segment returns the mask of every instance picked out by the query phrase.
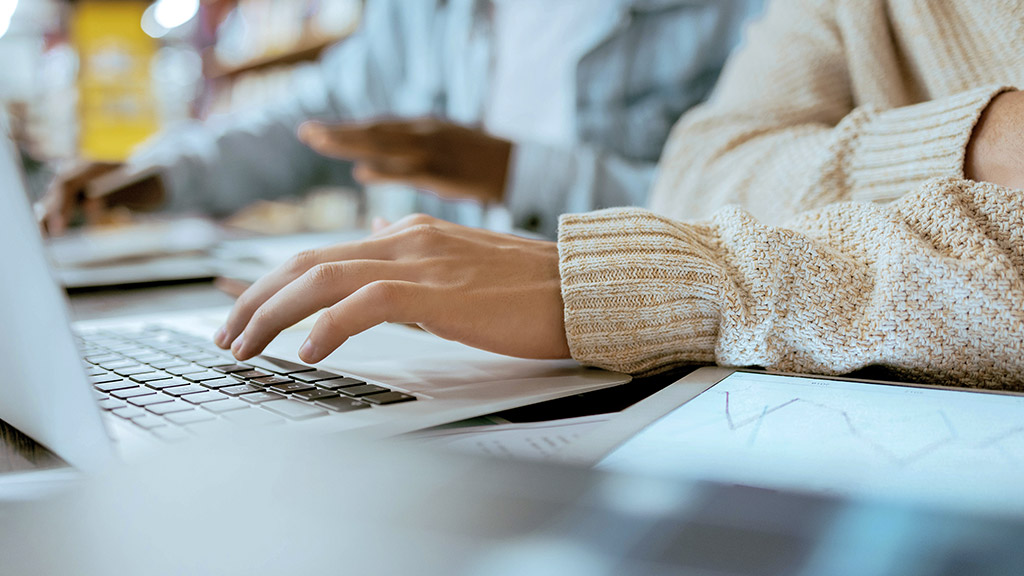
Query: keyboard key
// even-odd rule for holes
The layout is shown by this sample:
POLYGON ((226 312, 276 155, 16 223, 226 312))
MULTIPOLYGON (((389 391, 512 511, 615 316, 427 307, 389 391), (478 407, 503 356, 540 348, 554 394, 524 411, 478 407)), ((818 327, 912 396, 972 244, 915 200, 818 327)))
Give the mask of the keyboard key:
POLYGON ((167 423, 162 419, 152 415, 147 414, 147 415, 131 419, 131 422, 139 426, 148 430, 160 427, 167 426, 167 423))
POLYGON ((361 400, 372 404, 383 405, 391 404, 416 400, 415 396, 393 391, 382 393, 362 397, 361 400))
POLYGON ((241 410, 230 412, 224 415, 224 418, 235 422, 242 425, 257 426, 280 424, 285 422, 285 420, 265 410, 255 408, 251 408, 247 410, 241 410))
POLYGON ((143 407, 161 403, 169 402, 173 401, 173 398, 162 394, 154 394, 135 397, 129 399, 128 402, 134 406, 143 407))
POLYGON ((164 371, 176 376, 185 376, 183 375, 206 372, 206 368, 204 367, 192 364, 185 364, 187 365, 167 368, 164 371))
POLYGON ((170 359, 161 361, 153 362, 148 362, 149 365, 160 370, 165 370, 169 368, 187 366, 189 363, 183 360, 175 358, 170 358, 170 359))
POLYGON ((108 354, 94 355, 87 356, 83 359, 92 364, 101 364, 105 362, 115 362, 123 360, 120 355, 116 354, 106 353, 108 354))
POLYGON ((345 377, 346 378, 340 378, 324 381, 320 381, 316 383, 317 387, 329 390, 335 390, 342 388, 362 385, 366 384, 365 382, 357 379, 345 377))
POLYGON ((219 379, 209 380, 205 380, 200 383, 204 387, 212 389, 219 389, 238 385, 243 383, 239 379, 231 377, 224 377, 219 379))
POLYGON ((113 410, 124 407, 125 403, 119 400, 113 399, 106 399, 98 401, 98 404, 102 410, 113 410))
POLYGON ((151 405, 146 407, 147 410, 155 414, 161 415, 190 410, 195 410, 194 406, 186 402, 180 400, 176 400, 168 403, 162 403, 151 405))
POLYGON ((227 398, 220 401, 207 403, 202 405, 203 408, 215 413, 223 413, 243 409, 249 409, 250 404, 236 398, 227 398))
POLYGON ((292 376, 292 378, 298 381, 310 383, 325 380, 330 380, 340 378, 343 376, 322 370, 314 370, 310 372, 299 373, 292 376))
POLYGON ((152 433, 156 436, 165 441, 174 442, 185 440, 191 438, 192 436, 182 428, 167 426, 152 429, 152 433))
POLYGON ((211 370, 206 370, 202 372, 182 375, 182 377, 192 382, 201 382, 207 380, 215 380, 224 377, 224 374, 211 370))
POLYGON ((197 364, 211 369, 215 366, 220 366, 230 362, 233 360, 229 357, 214 355, 210 355, 206 358, 199 358, 197 359, 193 358, 192 361, 197 364))
POLYGON ((228 374, 233 374, 233 373, 250 371, 254 368, 248 365, 236 363, 232 363, 228 364, 222 364, 209 367, 216 371, 228 374))
POLYGON ((90 365, 85 368, 85 373, 87 377, 103 376, 108 374, 108 372, 101 368, 90 365))
POLYGON ((238 372, 233 374, 233 376, 248 379, 262 378, 265 377, 270 376, 273 374, 260 370, 255 369, 242 372, 238 372))
POLYGON ((101 384, 97 384, 93 387, 104 392, 110 392, 116 390, 139 387, 137 383, 125 379, 101 384))
POLYGON ((266 387, 268 387, 280 384, 284 384, 294 382, 291 379, 278 376, 269 376, 267 377, 254 379, 250 381, 251 384, 266 387))
POLYGON ((338 396, 338 393, 333 391, 313 388, 315 389, 294 393, 293 397, 308 401, 312 401, 325 398, 329 398, 338 396))
POLYGON ((135 418, 147 415, 147 412, 141 408, 133 406, 127 406, 112 411, 114 414, 122 418, 129 419, 135 418))
POLYGON ((258 356, 247 361, 247 363, 264 370, 278 374, 288 375, 303 372, 309 372, 314 370, 314 368, 301 364, 296 363, 267 356, 258 356))
POLYGON ((180 425, 196 423, 216 419, 216 416, 207 412, 195 410, 190 412, 184 412, 172 413, 164 416, 170 421, 180 425))
POLYGON ((315 402, 316 405, 324 407, 336 412, 345 412, 368 408, 371 406, 358 400, 346 397, 335 396, 335 397, 322 399, 315 402))
POLYGON ((126 399, 141 396, 155 394, 155 390, 141 386, 136 385, 134 388, 129 388, 117 390, 110 392, 111 396, 121 399, 126 399))
POLYGON ((167 361, 172 358, 165 354, 153 351, 143 354, 131 355, 132 358, 141 363, 151 365, 155 362, 167 361))
POLYGON ((137 418, 140 416, 145 416, 147 412, 136 406, 126 406, 123 408, 119 408, 113 411, 115 415, 120 416, 123 418, 137 418))
POLYGON ((303 420, 327 415, 327 412, 321 408, 292 400, 278 400, 264 403, 262 407, 273 412, 294 420, 303 420))
POLYGON ((201 393, 185 395, 181 399, 193 404, 204 404, 204 403, 220 401, 228 399, 225 395, 215 391, 209 391, 201 393))
POLYGON ((157 390, 161 390, 166 388, 189 385, 193 384, 180 377, 173 377, 168 379, 147 382, 146 386, 157 390))
POLYGON ((230 361, 230 359, 224 357, 209 353, 205 351, 196 349, 182 352, 176 355, 180 358, 185 359, 197 364, 203 362, 209 363, 212 359, 214 363, 223 364, 230 361))
POLYGON ((114 372, 119 375, 127 377, 145 373, 155 372, 154 368, 144 365, 134 364, 128 367, 118 368, 114 369, 114 372))
POLYGON ((257 392, 263 392, 262 388, 256 387, 246 384, 238 385, 219 389, 219 392, 234 396, 239 396, 243 394, 247 394, 257 392))
POLYGON ((189 394, 193 394, 207 392, 207 389, 195 384, 189 384, 191 385, 167 388, 162 391, 163 393, 178 397, 189 394))
POLYGON ((284 397, 279 394, 263 391, 239 396, 239 398, 247 402, 254 404, 283 399, 284 397))
POLYGON ((108 370, 114 370, 124 368, 131 366, 136 366, 138 363, 132 360, 122 358, 118 357, 119 359, 100 363, 99 366, 108 370))
POLYGON ((150 373, 140 374, 131 376, 131 380, 144 384, 149 382, 161 380, 170 379, 172 375, 159 372, 152 372, 150 373))
POLYGON ((365 385, 337 389, 338 392, 347 396, 354 397, 368 396, 368 395, 381 393, 391 391, 386 388, 369 384, 363 384, 365 385))
POLYGON ((289 394, 314 389, 313 385, 299 382, 290 382, 288 383, 279 384, 269 387, 272 391, 284 394, 289 394))
POLYGON ((101 384, 111 382, 121 381, 122 377, 118 375, 110 373, 104 373, 106 374, 99 375, 89 376, 88 380, 93 384, 101 384))

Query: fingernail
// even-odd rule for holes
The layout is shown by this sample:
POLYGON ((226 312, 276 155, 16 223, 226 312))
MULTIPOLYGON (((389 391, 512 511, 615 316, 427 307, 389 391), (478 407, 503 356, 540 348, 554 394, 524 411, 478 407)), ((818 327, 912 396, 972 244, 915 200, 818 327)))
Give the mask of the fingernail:
POLYGON ((242 353, 245 343, 243 338, 244 334, 238 337, 231 345, 231 350, 235 357, 239 359, 243 359, 242 353))
POLYGON ((227 335, 226 330, 226 326, 221 326, 216 332, 214 336, 214 341, 219 347, 224 348, 226 345, 226 337, 227 335))
POLYGON ((316 355, 316 347, 308 337, 300 348, 298 353, 300 358, 305 362, 310 363, 315 363, 318 359, 316 355))

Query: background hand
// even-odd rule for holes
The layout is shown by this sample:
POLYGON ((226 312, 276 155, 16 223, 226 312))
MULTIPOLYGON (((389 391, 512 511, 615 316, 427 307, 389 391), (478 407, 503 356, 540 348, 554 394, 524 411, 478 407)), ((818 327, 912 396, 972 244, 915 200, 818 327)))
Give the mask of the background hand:
POLYGON ((81 212, 86 223, 96 222, 108 207, 121 206, 135 210, 150 210, 160 205, 165 199, 165 190, 157 171, 133 169, 123 164, 96 162, 85 162, 59 173, 50 184, 46 194, 36 207, 44 232, 51 235, 62 235, 75 218, 76 212, 81 212))
POLYGON ((476 130, 433 119, 416 119, 330 125, 308 121, 300 127, 299 136, 310 147, 324 155, 356 162, 354 176, 364 184, 401 183, 434 193, 447 199, 471 199, 484 202, 499 202, 503 201, 506 176, 512 147, 511 143, 476 130))
POLYGON ((300 253, 285 265, 259 280, 239 298, 225 325, 214 338, 221 348, 229 348, 240 361, 259 354, 278 333, 325 307, 298 356, 307 363, 317 363, 352 336, 385 321, 415 323, 438 336, 497 353, 530 358, 569 358, 564 325, 557 246, 554 242, 537 241, 452 224, 423 215, 413 215, 382 229, 363 241, 300 253))
POLYGON ((64 233, 79 210, 88 217, 102 209, 102 202, 98 199, 86 199, 85 187, 96 178, 119 168, 121 164, 98 162, 83 162, 60 171, 50 184, 44 197, 38 202, 36 209, 43 230, 50 235, 60 235, 64 233))

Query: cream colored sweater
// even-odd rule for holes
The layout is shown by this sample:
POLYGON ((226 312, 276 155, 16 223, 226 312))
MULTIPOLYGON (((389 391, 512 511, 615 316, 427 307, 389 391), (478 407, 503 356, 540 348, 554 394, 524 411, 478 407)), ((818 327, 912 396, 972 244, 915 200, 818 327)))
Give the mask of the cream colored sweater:
POLYGON ((1012 0, 775 0, 728 65, 711 101, 680 120, 665 151, 649 210, 619 209, 563 217, 558 235, 567 334, 572 355, 583 363, 644 375, 689 362, 835 374, 879 363, 913 378, 943 383, 1024 390, 1024 199, 1021 192, 963 179, 965 148, 978 117, 1002 86, 1024 85, 1024 6, 1012 0))

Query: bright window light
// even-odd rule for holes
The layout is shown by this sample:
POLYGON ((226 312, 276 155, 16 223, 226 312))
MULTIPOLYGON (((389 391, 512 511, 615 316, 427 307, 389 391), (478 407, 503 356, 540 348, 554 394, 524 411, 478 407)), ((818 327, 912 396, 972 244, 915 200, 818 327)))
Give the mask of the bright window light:
POLYGON ((0 0, 0 37, 4 36, 8 30, 11 22, 11 19, 18 5, 18 0, 0 0))
POLYGON ((154 15, 156 6, 155 4, 148 7, 144 12, 141 21, 141 27, 144 32, 151 37, 159 39, 165 36, 169 31, 168 29, 158 23, 157 22, 154 15))
POLYGON ((155 6, 153 15, 156 23, 168 30, 175 28, 184 24, 191 20, 198 13, 199 7, 199 0, 158 0, 155 6))

